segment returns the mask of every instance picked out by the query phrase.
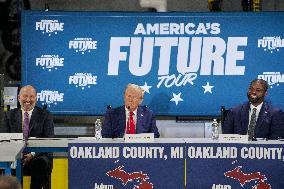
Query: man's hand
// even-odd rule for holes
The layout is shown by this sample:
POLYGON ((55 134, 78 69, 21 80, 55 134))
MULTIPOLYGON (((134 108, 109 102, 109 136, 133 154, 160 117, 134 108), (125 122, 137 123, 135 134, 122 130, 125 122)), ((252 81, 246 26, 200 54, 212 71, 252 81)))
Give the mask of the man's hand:
POLYGON ((23 164, 24 166, 28 164, 33 157, 34 156, 30 153, 26 154, 25 154, 23 158, 23 164))

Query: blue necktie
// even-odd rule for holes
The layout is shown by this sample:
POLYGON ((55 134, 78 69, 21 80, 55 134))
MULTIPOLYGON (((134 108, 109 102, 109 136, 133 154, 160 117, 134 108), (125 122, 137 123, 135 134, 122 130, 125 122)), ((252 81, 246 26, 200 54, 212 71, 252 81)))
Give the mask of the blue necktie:
POLYGON ((23 131, 23 135, 25 140, 29 139, 28 138, 29 132, 29 116, 28 112, 25 112, 24 114, 24 118, 23 131))

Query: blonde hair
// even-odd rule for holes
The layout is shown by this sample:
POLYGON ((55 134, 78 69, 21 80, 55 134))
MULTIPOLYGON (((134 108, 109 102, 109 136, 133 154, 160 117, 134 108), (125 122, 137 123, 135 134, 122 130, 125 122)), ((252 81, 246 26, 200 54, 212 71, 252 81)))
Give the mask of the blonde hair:
POLYGON ((139 86, 135 84, 129 83, 126 88, 125 90, 125 94, 126 92, 129 88, 135 89, 135 91, 136 91, 140 94, 141 98, 140 96, 141 100, 143 100, 145 91, 144 90, 144 89, 139 86))

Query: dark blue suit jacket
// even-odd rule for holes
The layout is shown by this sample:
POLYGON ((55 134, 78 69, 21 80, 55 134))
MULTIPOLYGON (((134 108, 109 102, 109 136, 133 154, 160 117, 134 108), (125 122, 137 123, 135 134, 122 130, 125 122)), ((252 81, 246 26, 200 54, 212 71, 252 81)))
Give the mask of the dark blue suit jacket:
MULTIPOLYGON (((117 108, 108 110, 105 115, 104 126, 103 124, 102 132, 102 136, 106 138, 121 138, 124 136, 125 132, 126 122, 126 117, 125 108, 126 107, 122 106, 117 108)), ((160 136, 158 130, 156 126, 156 122, 155 117, 152 111, 146 107, 144 106, 139 106, 137 110, 136 132, 137 134, 142 133, 154 133, 155 138, 160 136)))
MULTIPOLYGON (((32 113, 29 125, 29 137, 47 138, 51 138, 54 137, 54 127, 53 118, 51 114, 49 112, 38 107, 35 107, 32 113)), ((7 112, 5 112, 3 129, 2 127, 1 132, 10 133, 22 133, 22 112, 20 108, 16 108, 18 109, 13 109, 7 112)), ((37 158, 42 158, 46 161, 48 168, 48 169, 51 173, 52 167, 52 153, 36 153, 34 159, 37 158)))
MULTIPOLYGON (((255 129, 255 138, 261 138, 276 139, 279 137, 284 137, 283 134, 284 125, 283 122, 283 112, 276 108, 272 107, 272 105, 265 101, 264 101, 260 111, 258 117, 255 129)), ((248 127, 249 121, 249 112, 250 106, 249 101, 245 103, 237 106, 231 109, 228 113, 225 119, 224 124, 222 127, 223 134, 243 134, 243 135, 247 134, 248 127)))
MULTIPOLYGON (((29 137, 48 138, 54 137, 54 125, 52 116, 49 112, 38 107, 35 107, 32 113, 32 114, 29 125, 29 137)), ((16 108, 18 109, 13 109, 5 113, 4 122, 4 126, 2 130, 2 132, 9 133, 22 133, 22 112, 20 108, 16 108)))

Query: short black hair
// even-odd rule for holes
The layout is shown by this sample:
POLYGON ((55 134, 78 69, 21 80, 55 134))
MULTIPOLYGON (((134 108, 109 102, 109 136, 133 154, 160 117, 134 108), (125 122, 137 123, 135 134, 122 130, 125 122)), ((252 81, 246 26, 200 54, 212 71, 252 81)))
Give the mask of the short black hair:
POLYGON ((268 89, 268 84, 265 80, 261 79, 255 79, 251 81, 250 86, 254 83, 257 82, 259 82, 263 87, 265 91, 265 93, 268 89))

